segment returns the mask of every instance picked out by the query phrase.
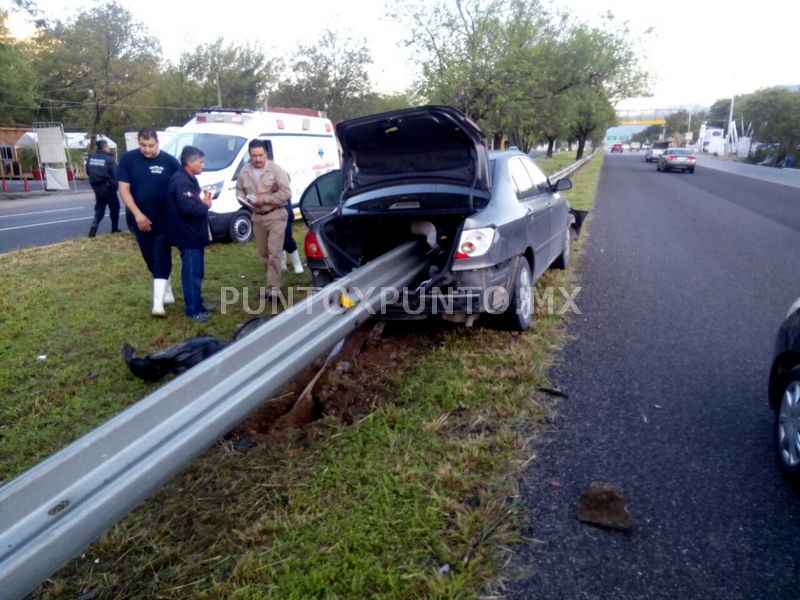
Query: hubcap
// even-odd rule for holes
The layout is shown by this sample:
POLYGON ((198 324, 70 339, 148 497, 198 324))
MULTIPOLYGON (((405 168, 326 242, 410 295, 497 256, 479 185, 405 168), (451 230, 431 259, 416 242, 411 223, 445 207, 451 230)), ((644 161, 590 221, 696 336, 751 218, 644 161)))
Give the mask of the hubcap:
POLYGON ((779 411, 778 436, 778 441, 781 457, 784 464, 789 467, 796 467, 800 462, 800 382, 794 380, 784 391, 779 411))

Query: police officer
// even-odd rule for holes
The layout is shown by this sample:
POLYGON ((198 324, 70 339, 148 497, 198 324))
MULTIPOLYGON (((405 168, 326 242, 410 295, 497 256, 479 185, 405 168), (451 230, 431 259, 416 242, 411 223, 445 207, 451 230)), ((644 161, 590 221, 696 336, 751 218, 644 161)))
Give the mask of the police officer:
POLYGON ((115 176, 117 165, 106 141, 99 139, 96 143, 96 152, 88 157, 86 165, 87 174, 96 199, 94 210, 94 218, 87 237, 95 237, 99 224, 104 217, 106 206, 108 206, 112 229, 112 234, 120 231, 118 226, 119 220, 120 205, 117 193, 117 182, 115 176))

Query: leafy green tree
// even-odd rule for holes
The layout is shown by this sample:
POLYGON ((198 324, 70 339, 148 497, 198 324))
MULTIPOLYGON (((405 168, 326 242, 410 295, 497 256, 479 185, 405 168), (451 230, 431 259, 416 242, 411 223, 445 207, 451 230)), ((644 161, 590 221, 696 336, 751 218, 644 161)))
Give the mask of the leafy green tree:
POLYGON ((464 112, 497 138, 506 135, 521 148, 528 148, 538 139, 548 139, 550 146, 569 129, 570 107, 574 107, 568 93, 574 89, 591 89, 594 97, 604 96, 608 101, 641 93, 646 90, 647 76, 638 66, 638 58, 632 44, 622 37, 572 21, 567 15, 549 15, 538 0, 457 0, 453 3, 440 0, 432 4, 402 2, 398 0, 391 14, 406 23, 411 32, 407 43, 415 49, 423 71, 419 90, 430 102, 451 104, 464 112))
POLYGON ((755 139, 762 142, 779 144, 778 160, 782 160, 787 154, 797 155, 800 148, 800 92, 792 91, 782 87, 773 87, 760 90, 741 99, 740 104, 746 122, 751 122, 755 139))
POLYGON ((316 43, 298 48, 289 62, 289 76, 269 96, 269 104, 279 106, 309 107, 324 112, 334 121, 340 121, 363 113, 363 108, 373 99, 367 68, 373 62, 365 40, 342 39, 334 32, 326 29, 316 43))
POLYGON ((0 87, 0 107, 5 125, 31 124, 36 108, 36 95, 37 79, 30 60, 30 48, 23 42, 18 42, 11 37, 7 28, 8 11, 0 10, 0 71, 3 75, 3 83, 0 87))
POLYGON ((583 86, 570 90, 569 94, 574 98, 569 119, 569 131, 572 138, 577 139, 578 145, 576 153, 576 160, 580 160, 583 156, 585 150, 586 142, 591 139, 597 139, 599 132, 605 132, 609 125, 616 121, 616 114, 607 97, 597 90, 589 86, 583 86))
POLYGON ((182 54, 177 74, 173 72, 177 79, 176 83, 185 84, 197 95, 194 100, 198 106, 255 109, 262 105, 266 97, 269 84, 276 81, 281 65, 278 60, 267 59, 259 44, 225 44, 223 38, 219 37, 215 42, 203 45, 191 52, 182 54))
POLYGON ((659 124, 652 124, 641 131, 631 136, 631 140, 640 143, 657 141, 663 133, 663 125, 659 124))
POLYGON ((34 60, 42 83, 40 91, 44 101, 40 118, 63 121, 67 127, 87 127, 92 136, 116 121, 115 107, 123 104, 137 93, 151 85, 160 65, 160 45, 147 31, 143 24, 134 21, 132 15, 117 2, 113 1, 80 13, 70 22, 57 21, 40 32, 36 44, 39 49, 34 60))
POLYGON ((397 0, 391 12, 391 16, 402 21, 409 27, 410 33, 407 43, 415 52, 422 74, 416 91, 432 103, 444 103, 455 107, 477 122, 492 118, 498 91, 511 76, 498 70, 498 66, 508 45, 504 30, 504 18, 510 14, 506 0, 465 0, 410 3, 397 0))

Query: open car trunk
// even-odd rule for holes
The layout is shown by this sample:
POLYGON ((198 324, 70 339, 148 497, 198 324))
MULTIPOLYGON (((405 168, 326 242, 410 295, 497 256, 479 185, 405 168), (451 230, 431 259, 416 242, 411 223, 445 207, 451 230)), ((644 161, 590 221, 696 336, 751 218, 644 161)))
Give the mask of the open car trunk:
POLYGON ((459 238, 465 215, 455 214, 443 214, 432 217, 428 215, 365 215, 332 218, 323 225, 319 232, 328 251, 330 264, 334 267, 337 276, 342 276, 410 240, 416 240, 430 249, 432 261, 430 270, 421 274, 419 280, 411 285, 415 287, 425 280, 430 280, 431 285, 437 283, 439 273, 448 272, 454 256, 454 246, 459 238))

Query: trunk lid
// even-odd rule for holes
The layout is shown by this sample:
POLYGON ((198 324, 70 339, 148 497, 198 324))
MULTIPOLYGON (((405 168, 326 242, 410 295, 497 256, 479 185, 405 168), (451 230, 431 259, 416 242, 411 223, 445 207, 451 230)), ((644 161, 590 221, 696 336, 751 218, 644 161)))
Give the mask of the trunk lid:
POLYGON ((451 186, 462 188, 469 196, 473 192, 483 192, 482 197, 491 189, 490 171, 486 139, 475 123, 455 109, 445 106, 425 106, 371 115, 341 122, 335 128, 343 150, 343 202, 356 195, 375 191, 402 186, 425 184, 440 185, 453 190, 451 186))

